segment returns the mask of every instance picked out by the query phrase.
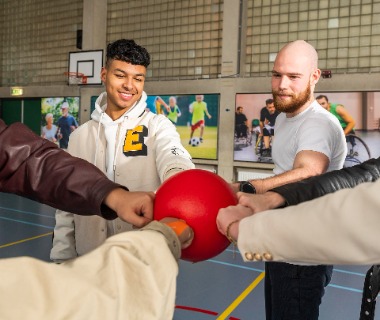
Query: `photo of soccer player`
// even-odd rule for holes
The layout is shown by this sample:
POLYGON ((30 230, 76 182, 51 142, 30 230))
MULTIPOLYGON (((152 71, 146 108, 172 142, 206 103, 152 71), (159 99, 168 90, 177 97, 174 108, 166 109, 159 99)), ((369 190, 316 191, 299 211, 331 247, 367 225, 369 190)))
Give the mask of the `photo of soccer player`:
MULTIPOLYGON (((193 95, 160 95, 160 104, 166 108, 160 108, 160 113, 166 116, 172 121, 181 137, 181 141, 183 145, 189 152, 193 159, 217 159, 218 129, 218 125, 219 95, 215 94, 197 94, 193 95)), ((148 96, 147 102, 154 101, 157 106, 157 95, 148 96)), ((157 113, 153 107, 147 105, 150 111, 157 113)))

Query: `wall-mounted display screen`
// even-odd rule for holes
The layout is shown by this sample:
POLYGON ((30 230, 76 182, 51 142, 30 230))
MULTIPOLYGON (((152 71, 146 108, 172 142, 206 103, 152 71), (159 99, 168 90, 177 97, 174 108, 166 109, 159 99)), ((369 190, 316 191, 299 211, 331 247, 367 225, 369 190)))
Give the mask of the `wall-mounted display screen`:
MULTIPOLYGON (((380 92, 320 92, 316 91, 314 95, 322 105, 327 98, 326 108, 328 106, 330 112, 335 113, 343 111, 342 116, 348 121, 350 116, 355 122, 353 131, 347 139, 348 153, 346 159, 345 166, 350 166, 364 161, 372 157, 376 158, 380 156, 380 108, 374 107, 380 104, 380 92)), ((272 140, 275 139, 275 126, 276 112, 272 100, 272 94, 268 93, 262 93, 258 94, 236 94, 235 119, 234 158, 235 161, 242 161, 266 163, 273 163, 270 150, 266 152, 266 149, 270 149, 272 140)))
POLYGON ((180 135, 182 144, 189 152, 193 159, 217 159, 219 103, 219 94, 198 94, 196 95, 149 95, 147 101, 147 106, 152 112, 165 115, 176 126, 177 130, 180 135))

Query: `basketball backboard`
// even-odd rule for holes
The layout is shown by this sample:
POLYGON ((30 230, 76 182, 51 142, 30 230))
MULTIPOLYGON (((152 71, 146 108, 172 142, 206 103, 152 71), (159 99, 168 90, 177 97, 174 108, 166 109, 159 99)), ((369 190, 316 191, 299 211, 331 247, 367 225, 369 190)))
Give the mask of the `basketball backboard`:
POLYGON ((69 68, 68 72, 73 72, 80 73, 84 74, 87 78, 87 83, 82 85, 87 85, 102 84, 100 76, 101 69, 103 65, 103 50, 93 50, 91 51, 69 52, 69 68))

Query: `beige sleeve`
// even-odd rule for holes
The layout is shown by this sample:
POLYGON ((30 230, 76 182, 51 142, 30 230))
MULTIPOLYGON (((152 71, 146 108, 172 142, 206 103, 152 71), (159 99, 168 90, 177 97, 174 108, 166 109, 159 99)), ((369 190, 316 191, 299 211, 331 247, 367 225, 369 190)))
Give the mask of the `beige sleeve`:
POLYGON ((272 210, 256 214, 241 221, 239 225, 238 247, 245 261, 261 260, 269 260, 308 264, 345 264, 368 265, 380 263, 380 248, 378 241, 380 222, 380 179, 376 182, 364 183, 353 189, 344 189, 317 199, 282 209, 272 210))
POLYGON ((68 212, 60 210, 56 210, 55 217, 56 225, 55 223, 54 233, 50 255, 50 259, 55 262, 60 263, 64 261, 72 259, 77 257, 78 255, 76 251, 75 240, 75 236, 74 215, 68 212))
POLYGON ((6 259, 0 260, 0 274, 4 275, 1 284, 4 294, 0 300, 0 319, 27 319, 31 320, 52 319, 68 319, 72 320, 81 319, 143 319, 166 320, 174 317, 176 279, 178 272, 178 265, 162 233, 151 230, 147 230, 143 232, 126 232, 111 237, 100 247, 88 254, 60 265, 49 263, 26 257, 6 259))

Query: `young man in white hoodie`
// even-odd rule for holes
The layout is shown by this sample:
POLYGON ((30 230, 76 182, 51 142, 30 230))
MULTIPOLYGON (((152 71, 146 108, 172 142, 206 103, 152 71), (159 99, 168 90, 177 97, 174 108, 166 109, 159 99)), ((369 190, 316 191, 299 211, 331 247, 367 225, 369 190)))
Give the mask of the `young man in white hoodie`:
MULTIPOLYGON (((147 94, 143 91, 147 68, 150 63, 150 56, 146 49, 138 45, 132 40, 121 39, 109 44, 107 48, 106 66, 101 69, 101 78, 106 88, 106 92, 102 93, 97 99, 95 109, 91 116, 92 119, 75 130, 70 137, 68 152, 73 155, 84 159, 92 163, 105 172, 109 179, 127 187, 131 191, 155 191, 163 181, 180 171, 194 168, 190 155, 182 145, 179 136, 174 125, 164 115, 158 115, 146 110, 147 94)), ((61 262, 84 254, 94 249, 100 245, 110 236, 122 232, 132 230, 133 225, 118 219, 110 221, 96 216, 83 217, 67 212, 57 210, 53 244, 50 257, 54 262, 61 262)))

